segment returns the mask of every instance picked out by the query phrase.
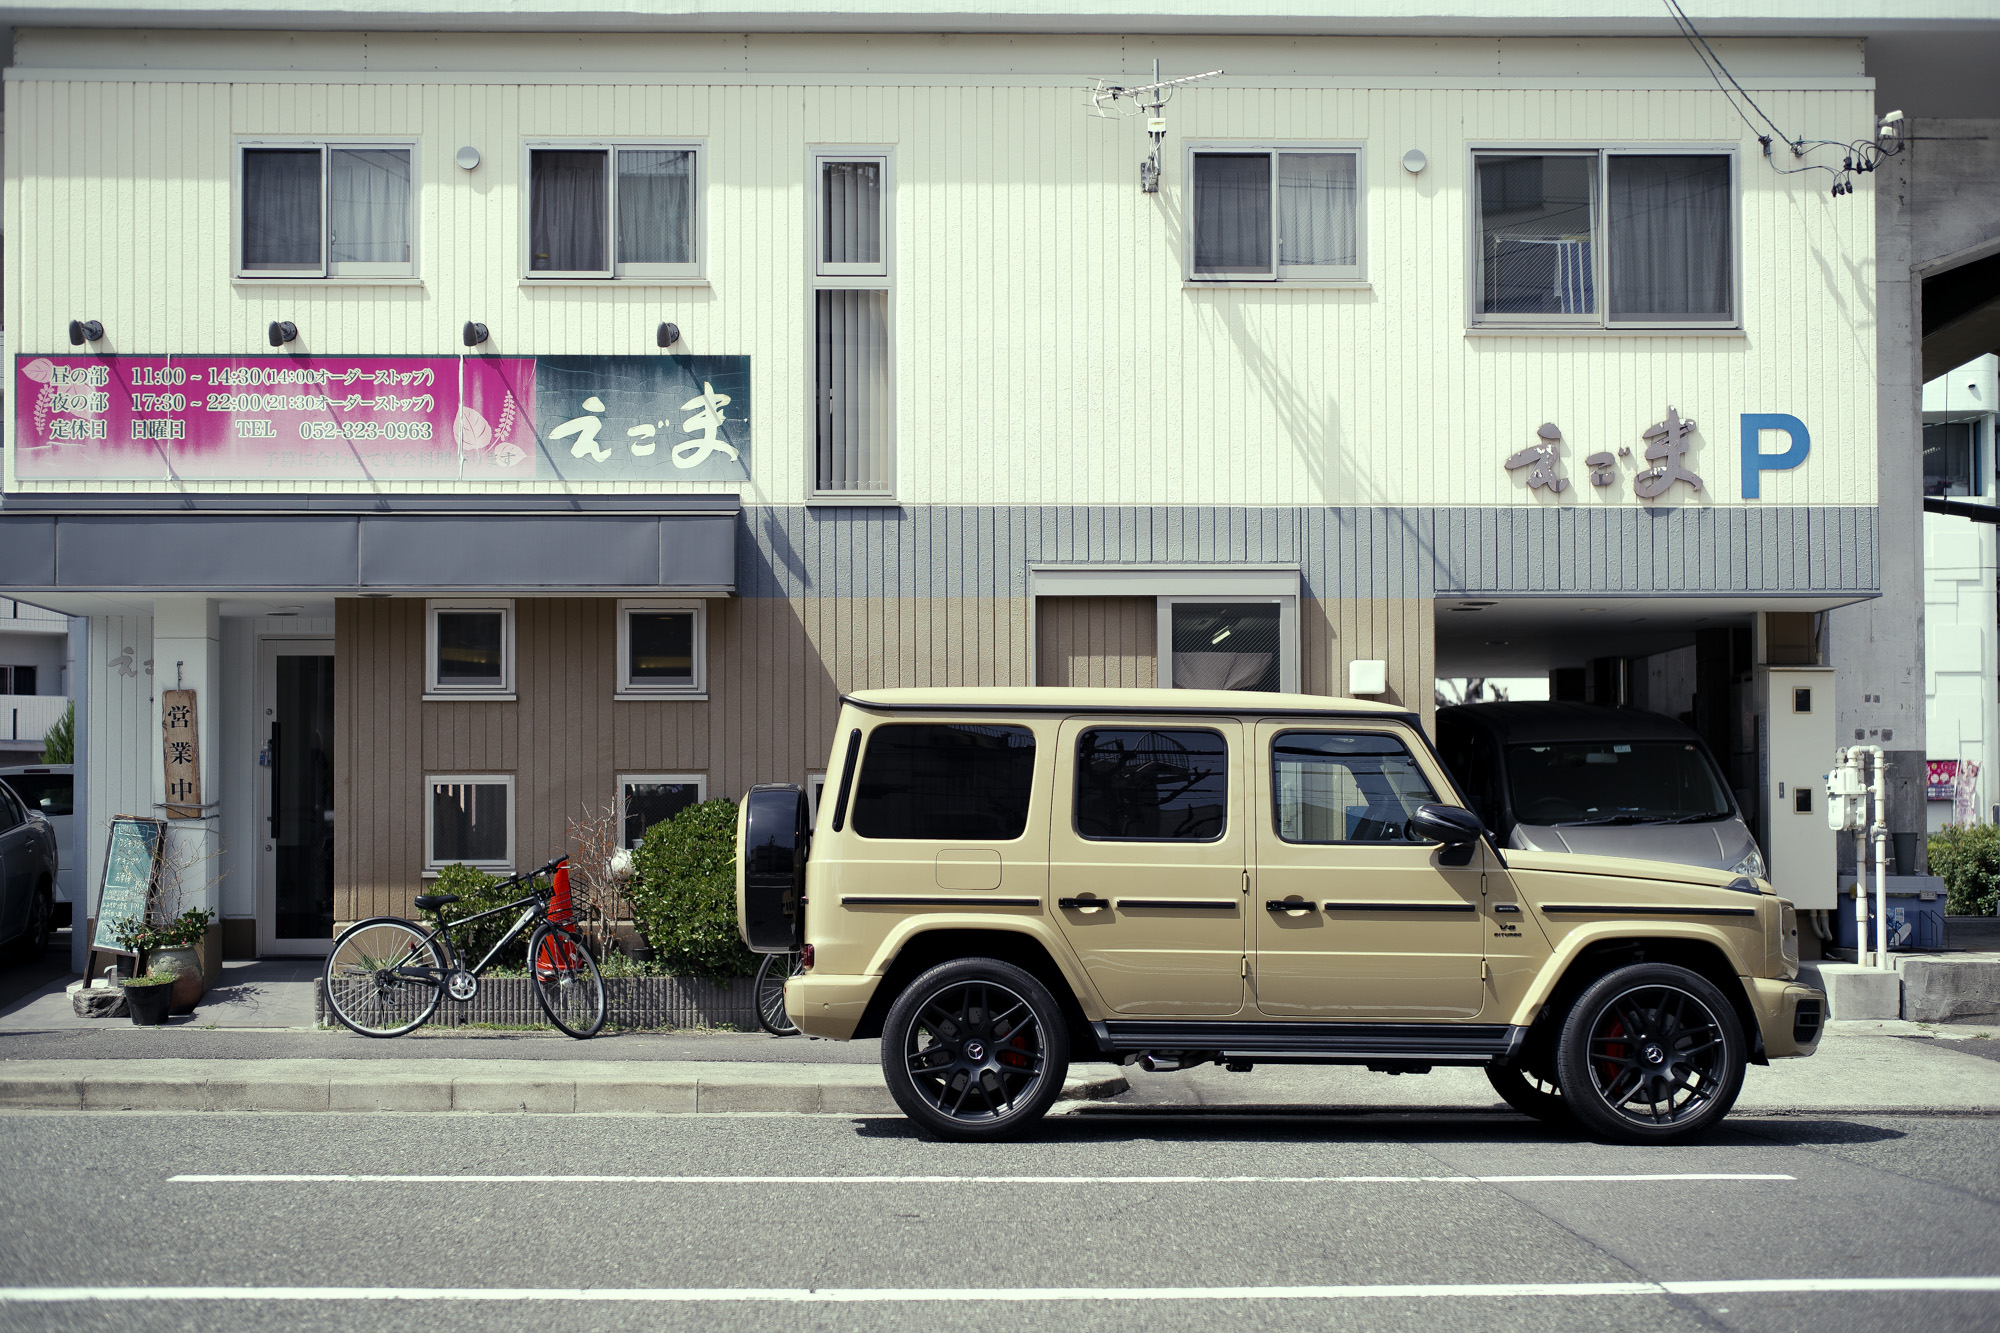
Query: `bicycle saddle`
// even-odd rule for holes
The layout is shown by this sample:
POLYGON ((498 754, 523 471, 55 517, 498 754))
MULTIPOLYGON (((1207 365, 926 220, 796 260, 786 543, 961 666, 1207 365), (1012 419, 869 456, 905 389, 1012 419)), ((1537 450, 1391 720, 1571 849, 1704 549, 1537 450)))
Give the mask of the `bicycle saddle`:
POLYGON ((429 911, 459 902, 461 896, 453 894, 437 894, 435 895, 420 895, 414 899, 415 907, 421 911, 429 911))

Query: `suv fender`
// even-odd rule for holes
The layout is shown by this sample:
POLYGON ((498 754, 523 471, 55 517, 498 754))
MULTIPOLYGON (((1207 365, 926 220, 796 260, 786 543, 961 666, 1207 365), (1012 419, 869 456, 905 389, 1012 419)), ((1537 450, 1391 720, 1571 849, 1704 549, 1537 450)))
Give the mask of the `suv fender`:
POLYGON ((922 972, 939 963, 965 957, 992 957, 1023 967, 1046 985, 1070 1019, 1073 1048, 1084 1051, 1096 1049, 1096 1038, 1091 1024, 1106 1013, 1083 977, 1081 966, 1063 941, 1043 922, 969 914, 933 914, 899 923, 870 964, 868 974, 882 977, 853 1033, 855 1038, 879 1036, 886 1011, 903 989, 922 972))
POLYGON ((1711 926, 1677 921, 1643 922, 1608 920, 1573 927, 1562 937, 1516 1005, 1508 1022, 1523 1027, 1532 1025, 1551 1001, 1570 998, 1594 977, 1639 953, 1659 960, 1680 962, 1709 977, 1727 996, 1754 1033, 1758 1030, 1741 979, 1751 973, 1726 933, 1711 926))

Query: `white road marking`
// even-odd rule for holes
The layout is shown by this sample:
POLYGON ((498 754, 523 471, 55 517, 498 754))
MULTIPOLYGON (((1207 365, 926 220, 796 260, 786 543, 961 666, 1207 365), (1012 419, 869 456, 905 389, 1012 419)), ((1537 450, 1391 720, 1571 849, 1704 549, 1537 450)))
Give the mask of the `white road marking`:
POLYGON ((579 1174, 395 1174, 388 1173, 232 1174, 188 1173, 169 1177, 169 1183, 214 1184, 367 1183, 465 1184, 469 1183, 720 1185, 905 1185, 969 1184, 1076 1185, 1300 1184, 1486 1183, 1770 1182, 1796 1180, 1791 1174, 1721 1173, 1440 1175, 1273 1176, 891 1175, 792 1175, 690 1176, 579 1174))
POLYGON ((1577 1297, 1799 1293, 1929 1293, 2000 1292, 2000 1276, 1846 1277, 1735 1280, 1310 1286, 971 1288, 945 1289, 883 1288, 637 1288, 615 1289, 331 1287, 0 1287, 0 1304, 171 1301, 451 1301, 642 1303, 851 1303, 1185 1301, 1577 1297))

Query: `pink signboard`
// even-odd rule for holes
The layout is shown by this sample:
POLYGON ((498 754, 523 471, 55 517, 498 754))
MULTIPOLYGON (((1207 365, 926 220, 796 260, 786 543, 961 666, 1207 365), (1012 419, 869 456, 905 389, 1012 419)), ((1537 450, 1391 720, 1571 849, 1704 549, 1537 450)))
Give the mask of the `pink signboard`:
POLYGON ((535 362, 532 358, 336 356, 115 356, 17 356, 15 386, 14 473, 21 480, 195 479, 529 481, 537 478, 535 362))

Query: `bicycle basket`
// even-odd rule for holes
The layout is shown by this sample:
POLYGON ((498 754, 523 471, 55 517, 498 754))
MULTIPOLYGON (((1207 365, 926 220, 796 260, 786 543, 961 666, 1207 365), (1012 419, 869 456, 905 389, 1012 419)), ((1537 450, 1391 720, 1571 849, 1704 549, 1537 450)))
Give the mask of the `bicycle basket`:
POLYGON ((565 859, 558 864, 553 879, 552 891, 546 918, 550 923, 562 927, 574 927, 575 915, 569 879, 569 864, 565 859))

